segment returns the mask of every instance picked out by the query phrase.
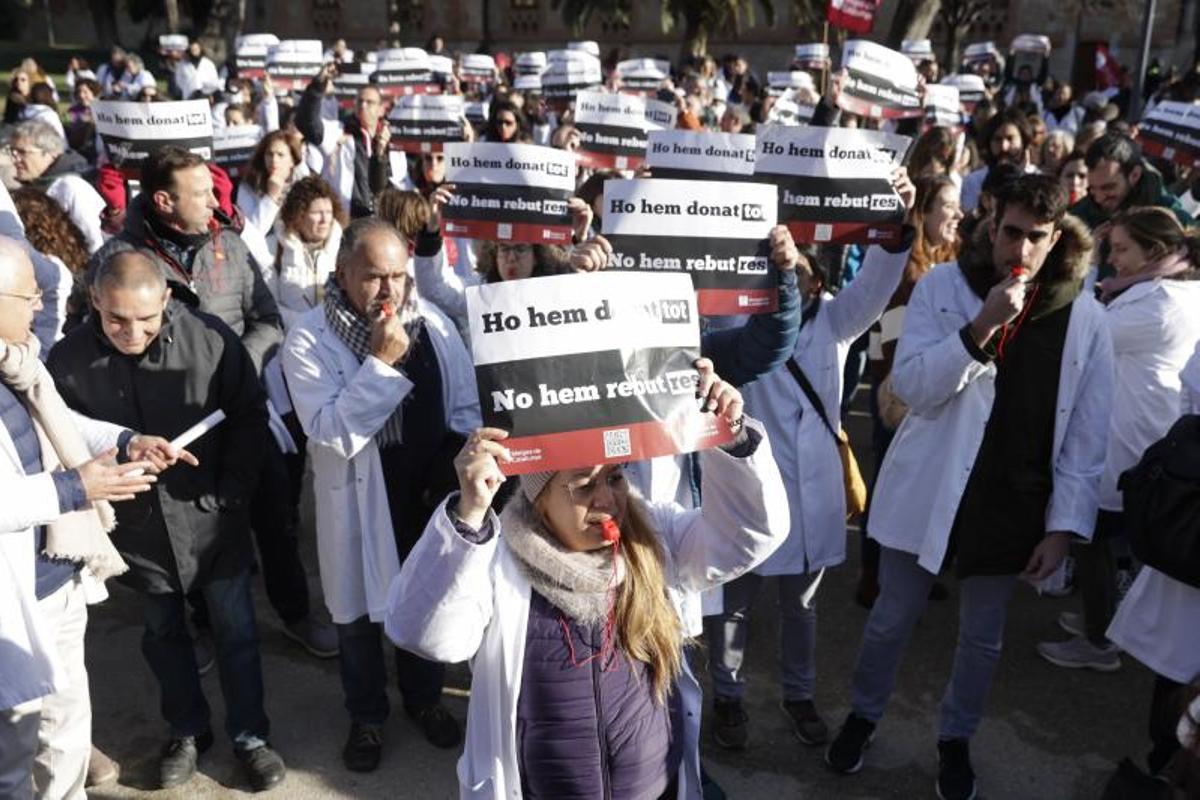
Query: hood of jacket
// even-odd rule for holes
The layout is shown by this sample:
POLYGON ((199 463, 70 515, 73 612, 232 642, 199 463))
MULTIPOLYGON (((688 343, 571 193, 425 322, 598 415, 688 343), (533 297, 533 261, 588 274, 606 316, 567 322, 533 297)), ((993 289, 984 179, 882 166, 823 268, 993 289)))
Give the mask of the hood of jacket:
POLYGON ((35 182, 40 185, 47 185, 57 179, 70 174, 81 175, 92 169, 84 157, 69 148, 59 155, 49 166, 35 182))
MULTIPOLYGON (((1062 235, 1047 257, 1035 280, 1045 283, 1070 284, 1080 283, 1090 270, 1094 241, 1086 225, 1080 219, 1068 213, 1059 224, 1062 235)), ((992 257, 992 241, 988 224, 982 222, 974 226, 960 253, 958 261, 961 270, 974 291, 982 296, 986 295, 987 290, 1003 277, 996 272, 992 257)))
MULTIPOLYGON (((149 206, 149 197, 144 193, 140 193, 128 206, 125 219, 124 233, 136 240, 140 240, 148 236, 158 238, 147 224, 148 217, 152 212, 149 206)), ((239 227, 235 224, 235 220, 217 208, 213 213, 213 217, 218 223, 222 231, 227 229, 235 234, 239 233, 239 227)))

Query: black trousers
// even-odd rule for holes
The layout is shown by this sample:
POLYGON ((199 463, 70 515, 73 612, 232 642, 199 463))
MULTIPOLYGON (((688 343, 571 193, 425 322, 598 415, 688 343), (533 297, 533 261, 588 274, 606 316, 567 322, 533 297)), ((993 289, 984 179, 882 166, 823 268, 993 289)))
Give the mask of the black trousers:
POLYGON ((1122 534, 1123 514, 1119 512, 1100 510, 1091 542, 1073 544, 1072 549, 1076 564, 1075 570, 1076 582, 1081 594, 1086 636, 1091 643, 1100 647, 1107 645, 1107 629, 1115 613, 1118 601, 1116 563, 1113 548, 1113 538, 1122 534))

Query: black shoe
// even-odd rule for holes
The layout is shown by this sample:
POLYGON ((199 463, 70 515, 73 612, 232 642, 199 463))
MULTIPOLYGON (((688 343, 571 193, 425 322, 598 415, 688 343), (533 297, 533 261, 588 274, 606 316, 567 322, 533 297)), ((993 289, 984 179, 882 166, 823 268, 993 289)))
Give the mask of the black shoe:
POLYGON ((272 749, 265 744, 248 750, 235 749, 235 755, 246 771, 252 788, 255 792, 264 791, 283 781, 286 775, 286 767, 281 757, 272 749))
POLYGON ((372 772, 380 765, 382 750, 382 725, 369 723, 352 722, 350 732, 342 754, 344 766, 352 772, 372 772))
POLYGON ((936 784, 937 796, 943 800, 973 800, 976 795, 975 775, 970 763, 968 739, 938 740, 939 760, 939 772, 936 784))
POLYGON ((714 697, 714 712, 716 719, 714 730, 714 738, 718 745, 726 749, 737 751, 742 751, 746 749, 748 742, 748 716, 744 710, 739 699, 714 697))
POLYGON ((198 758, 200 754, 208 750, 213 744, 213 735, 210 731, 195 737, 188 736, 171 739, 163 749, 160 762, 160 788, 166 789, 184 784, 191 780, 196 771, 198 758))
POLYGON ((428 742, 435 746, 444 749, 456 748, 460 744, 462 737, 462 730, 460 725, 457 721, 441 704, 420 708, 406 708, 406 713, 419 723, 428 742))
POLYGON ((861 770, 865 751, 874 737, 875 724, 851 712, 826 753, 825 762, 832 771, 842 774, 852 774, 861 770))
POLYGON ((783 701, 780 706, 791 722, 796 735, 804 745, 814 746, 824 744, 828 738, 828 727, 817 711, 812 700, 783 701))

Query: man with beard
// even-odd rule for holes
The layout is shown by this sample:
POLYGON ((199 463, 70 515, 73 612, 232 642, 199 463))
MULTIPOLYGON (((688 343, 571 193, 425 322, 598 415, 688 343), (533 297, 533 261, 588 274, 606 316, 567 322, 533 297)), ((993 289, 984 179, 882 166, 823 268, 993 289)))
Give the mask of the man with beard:
POLYGON ((938 796, 945 800, 967 800, 975 796, 975 777, 969 759, 969 741, 977 729, 1000 654, 1008 603, 1019 579, 1037 583, 1055 572, 1073 538, 1089 539, 1096 520, 1112 390, 1112 347, 1100 305, 1081 289, 1093 246, 1084 226, 1067 214, 1067 193, 1053 176, 1025 175, 998 197, 993 217, 979 226, 956 262, 939 265, 918 282, 910 301, 892 372, 895 394, 910 407, 881 466, 872 505, 870 535, 881 544, 880 593, 868 619, 852 683, 851 712, 825 758, 831 769, 846 774, 858 771, 894 686, 901 659, 939 570, 953 559, 962 594, 954 667, 940 708, 938 796))
POLYGON ((982 142, 987 144, 984 154, 985 165, 967 175, 963 180, 961 195, 961 206, 965 214, 973 211, 978 204, 983 183, 991 169, 1001 163, 1010 163, 1029 173, 1036 172, 1036 167, 1031 164, 1029 152, 1033 135, 1027 115, 1015 108, 1010 108, 990 119, 983 133, 982 142))

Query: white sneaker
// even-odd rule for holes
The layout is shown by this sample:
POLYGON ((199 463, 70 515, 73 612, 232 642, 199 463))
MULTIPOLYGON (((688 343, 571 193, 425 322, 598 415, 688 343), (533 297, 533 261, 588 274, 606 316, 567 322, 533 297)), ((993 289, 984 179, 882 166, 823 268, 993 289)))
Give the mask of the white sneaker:
POLYGON ((1067 633, 1077 637, 1086 637, 1086 631, 1082 613, 1074 612, 1061 612, 1057 618, 1057 623, 1061 629, 1067 633))
POLYGON ((1037 644, 1037 653, 1051 663, 1064 668, 1080 669, 1087 668, 1103 672, 1115 672, 1121 668, 1120 649, 1110 643, 1103 647, 1097 647, 1084 637, 1077 636, 1062 642, 1045 642, 1037 644))

